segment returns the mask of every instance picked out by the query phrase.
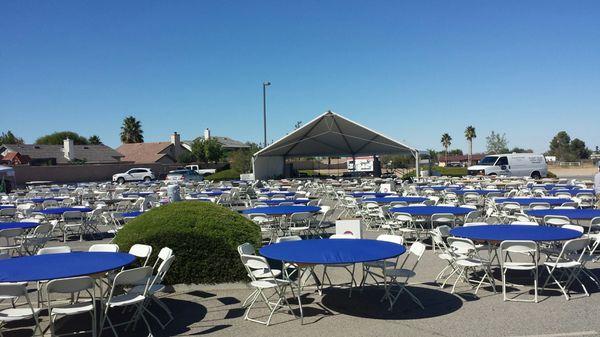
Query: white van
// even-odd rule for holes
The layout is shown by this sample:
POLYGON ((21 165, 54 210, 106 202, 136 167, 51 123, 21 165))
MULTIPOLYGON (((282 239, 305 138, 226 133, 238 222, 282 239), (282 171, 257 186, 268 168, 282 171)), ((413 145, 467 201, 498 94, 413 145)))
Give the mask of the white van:
POLYGON ((527 153, 515 153, 511 154, 504 154, 490 155, 485 157, 476 165, 468 167, 468 175, 482 175, 525 176, 531 177, 537 179, 547 176, 548 170, 547 164, 543 155, 527 153))

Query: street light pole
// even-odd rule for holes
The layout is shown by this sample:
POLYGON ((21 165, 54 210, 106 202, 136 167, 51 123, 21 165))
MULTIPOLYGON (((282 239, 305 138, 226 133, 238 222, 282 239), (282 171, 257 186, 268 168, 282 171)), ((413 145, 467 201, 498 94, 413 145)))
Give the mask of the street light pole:
POLYGON ((268 82, 263 82, 263 122, 264 140, 264 144, 263 142, 264 147, 267 147, 267 137, 266 118, 266 87, 271 85, 271 83, 267 81, 268 82))

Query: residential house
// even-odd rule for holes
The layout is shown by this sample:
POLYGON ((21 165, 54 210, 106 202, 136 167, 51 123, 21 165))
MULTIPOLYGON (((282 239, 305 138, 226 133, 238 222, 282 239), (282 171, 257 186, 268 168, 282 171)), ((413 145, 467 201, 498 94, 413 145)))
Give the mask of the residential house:
POLYGON ((180 141, 180 135, 175 131, 171 136, 169 142, 155 142, 133 143, 121 144, 116 150, 123 155, 122 161, 142 164, 153 163, 171 164, 177 162, 178 157, 183 153, 189 151, 180 141))
POLYGON ((75 145, 72 139, 65 139, 62 145, 26 144, 4 144, 0 145, 0 154, 4 157, 15 158, 20 157, 19 161, 27 160, 30 165, 54 165, 67 164, 79 161, 92 164, 115 163, 120 162, 123 155, 111 148, 103 144, 95 145, 75 145), (17 153, 18 155, 10 154, 17 153))
MULTIPOLYGON (((242 142, 228 137, 216 136, 212 136, 209 128, 205 129, 203 139, 205 140, 214 139, 218 141, 221 145, 224 150, 229 151, 235 150, 246 149, 250 148, 250 146, 242 142)), ((182 145, 191 151, 191 145, 194 140, 189 140, 184 142, 183 140, 182 145)))

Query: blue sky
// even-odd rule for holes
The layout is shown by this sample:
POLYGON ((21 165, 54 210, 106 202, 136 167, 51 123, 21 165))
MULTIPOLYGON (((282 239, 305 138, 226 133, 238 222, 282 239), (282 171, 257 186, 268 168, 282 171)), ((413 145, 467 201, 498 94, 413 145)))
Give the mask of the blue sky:
POLYGON ((452 147, 467 149, 463 134, 467 124, 477 127, 476 151, 485 149, 485 136, 493 130, 506 134, 510 145, 545 151, 552 136, 562 129, 583 140, 592 148, 600 144, 600 2, 596 1, 295 1, 0 1, 0 132, 9 129, 29 142, 41 135, 58 130, 72 130, 86 136, 98 134, 107 145, 118 146, 121 120, 131 114, 142 121, 146 141, 164 141, 176 130, 186 139, 201 135, 206 126, 215 134, 251 141, 262 141, 262 82, 269 79, 268 138, 274 141, 292 129, 296 121, 306 122, 329 109, 416 147, 441 149, 441 133, 448 132, 454 139, 452 147))

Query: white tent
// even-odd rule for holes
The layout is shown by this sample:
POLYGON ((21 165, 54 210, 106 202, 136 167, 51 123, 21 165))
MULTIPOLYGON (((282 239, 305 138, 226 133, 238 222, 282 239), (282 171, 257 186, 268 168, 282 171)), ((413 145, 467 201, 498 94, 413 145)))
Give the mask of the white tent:
POLYGON ((419 150, 408 146, 330 111, 328 111, 296 130, 254 154, 253 167, 255 179, 266 179, 283 175, 286 158, 294 157, 327 156, 333 157, 342 156, 352 156, 350 157, 381 154, 396 154, 411 153, 415 158, 418 173, 419 157, 419 150))

